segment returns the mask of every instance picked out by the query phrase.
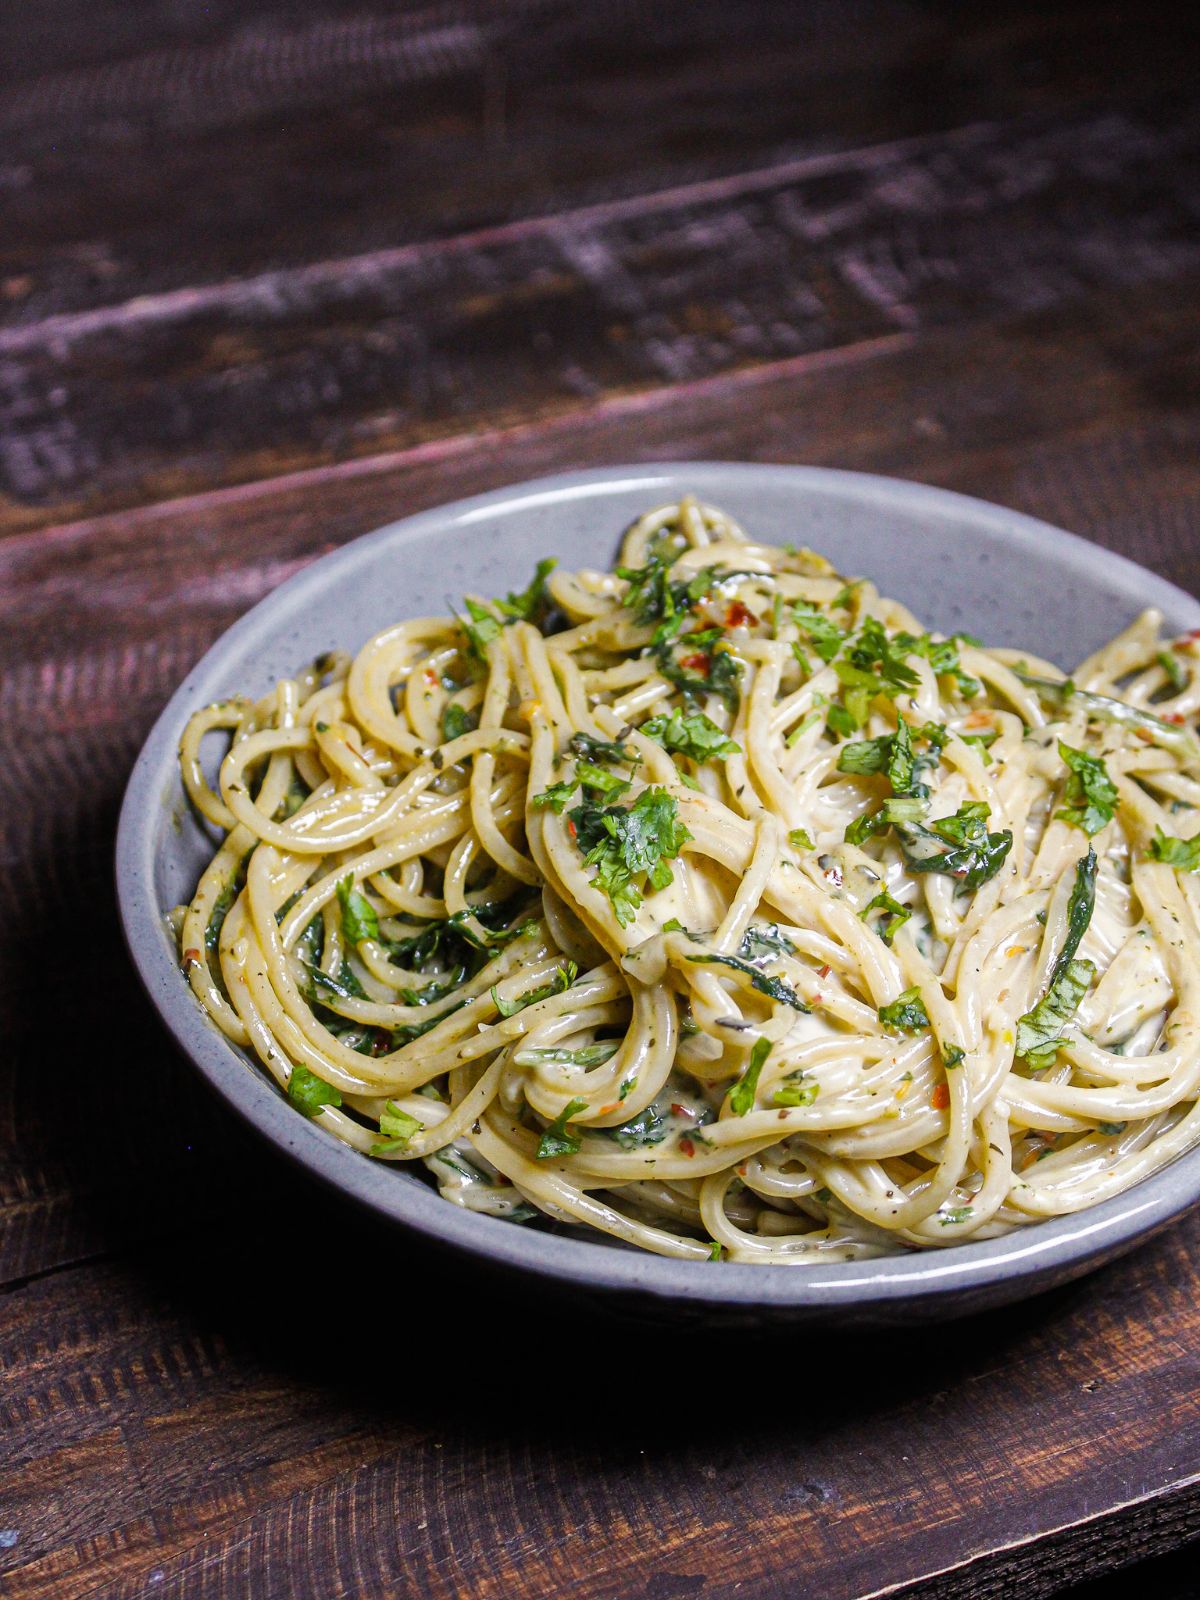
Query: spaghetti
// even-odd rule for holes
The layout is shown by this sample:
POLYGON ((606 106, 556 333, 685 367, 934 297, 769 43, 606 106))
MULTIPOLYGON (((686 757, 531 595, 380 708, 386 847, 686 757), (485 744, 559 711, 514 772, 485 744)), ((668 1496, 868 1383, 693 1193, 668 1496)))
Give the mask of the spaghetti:
POLYGON ((541 562, 528 589, 501 601, 466 600, 463 616, 399 622, 349 658, 324 657, 259 700, 231 699, 194 714, 180 746, 184 787, 221 840, 190 904, 173 913, 185 973, 198 1000, 229 1040, 252 1051, 299 1111, 371 1159, 426 1163, 447 1201, 516 1222, 548 1217, 674 1257, 801 1265, 981 1239, 1118 1194, 1200 1141, 1200 641, 1162 642, 1151 611, 1066 678, 1043 660, 927 633, 906 609, 808 551, 757 543, 721 512, 687 499, 644 516, 625 535, 616 571, 567 573, 541 562), (204 775, 202 741, 215 732, 229 742, 214 785, 204 775))

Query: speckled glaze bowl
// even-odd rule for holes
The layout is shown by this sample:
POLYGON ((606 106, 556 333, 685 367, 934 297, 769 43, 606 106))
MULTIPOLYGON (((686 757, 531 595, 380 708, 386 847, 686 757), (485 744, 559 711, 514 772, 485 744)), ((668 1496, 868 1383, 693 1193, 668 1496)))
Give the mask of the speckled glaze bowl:
POLYGON ((1149 604, 1161 609, 1172 631, 1200 627, 1200 602, 1122 558, 1018 513, 931 487, 858 474, 791 466, 696 463, 609 468, 549 478, 483 495, 393 523, 324 558, 288 581, 231 628, 199 663, 167 704, 133 770, 119 824, 115 866, 125 935, 141 979, 175 1040, 218 1094, 266 1138, 316 1176, 373 1211, 461 1251, 644 1314, 745 1325, 774 1321, 871 1325, 930 1321, 1000 1305, 1071 1279, 1126 1251, 1200 1202, 1200 1148, 1115 1200, 990 1241, 852 1264, 783 1268, 682 1262, 472 1214, 443 1201, 420 1173, 362 1157, 296 1113, 266 1077, 207 1020, 182 977, 162 913, 190 895, 212 847, 186 804, 176 766, 176 744, 192 710, 235 691, 260 693, 299 664, 336 645, 353 652, 378 628, 406 616, 441 612, 465 590, 492 593, 521 586, 538 556, 553 554, 569 567, 607 564, 623 528, 640 513, 692 490, 770 541, 810 544, 849 574, 866 573, 937 630, 965 630, 1072 666, 1149 604))

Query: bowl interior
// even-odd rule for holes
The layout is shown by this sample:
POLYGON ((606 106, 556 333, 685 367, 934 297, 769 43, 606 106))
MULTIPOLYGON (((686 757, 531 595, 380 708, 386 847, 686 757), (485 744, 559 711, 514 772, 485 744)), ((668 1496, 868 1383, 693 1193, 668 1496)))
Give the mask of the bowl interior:
POLYGON ((708 463, 586 472, 503 490, 390 525, 326 557, 289 581, 234 626, 195 668, 164 710, 134 770, 123 810, 118 845, 118 885, 126 934, 142 979, 175 1037, 218 1091, 261 1131, 323 1178, 373 1207, 454 1245, 543 1273, 617 1291, 711 1304, 807 1309, 817 1315, 905 1301, 913 1312, 941 1300, 1003 1299, 1074 1273, 1176 1215, 1200 1197, 1200 1151, 1106 1205, 998 1240, 876 1262, 790 1271, 672 1262, 600 1243, 562 1238, 463 1212, 443 1201, 416 1175, 361 1157, 296 1115, 265 1078, 201 1015, 180 975, 162 913, 189 897, 214 845, 187 805, 174 761, 177 739, 191 710, 235 691, 256 694, 332 646, 354 652, 373 632, 402 617, 443 612, 467 590, 490 594, 524 586, 536 560, 549 553, 569 567, 609 565, 623 527, 645 510, 691 490, 735 516, 753 537, 811 546, 849 575, 866 574, 934 629, 973 631, 990 643, 1022 648, 1070 667, 1122 628, 1144 605, 1158 606, 1172 631, 1200 626, 1200 604, 1164 581, 1101 549, 1016 513, 918 485, 826 470, 708 463))

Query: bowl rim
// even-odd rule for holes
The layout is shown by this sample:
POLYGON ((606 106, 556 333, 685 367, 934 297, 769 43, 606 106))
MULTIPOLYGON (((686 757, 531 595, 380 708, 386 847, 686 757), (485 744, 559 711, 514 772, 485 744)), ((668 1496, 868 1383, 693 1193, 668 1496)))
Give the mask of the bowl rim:
POLYGON ((334 569, 341 575, 372 562, 381 544, 399 546, 541 505, 602 497, 635 488, 648 495, 678 493, 683 484, 719 499, 721 483, 750 486, 768 479, 863 504, 902 505, 925 516, 979 526, 1018 548, 1051 549, 1063 568, 1099 573, 1116 589, 1132 590, 1142 605, 1159 605, 1200 627, 1200 600, 1118 554, 1035 518, 958 492, 902 479, 825 467, 704 460, 605 466, 539 477, 441 505, 392 521, 311 562, 272 591, 220 635, 173 692, 151 729, 128 779, 118 824, 115 858, 117 896, 124 939, 141 983, 172 1037, 209 1085, 243 1120, 307 1172, 379 1215, 471 1256, 572 1286, 727 1308, 862 1309, 993 1291, 998 1285, 1067 1277, 1161 1229, 1200 1201, 1200 1147, 1123 1193, 1082 1211, 1047 1219, 995 1239, 848 1263, 778 1266, 682 1261, 610 1244, 528 1229, 453 1206, 425 1183, 363 1156, 295 1112, 259 1066, 226 1039, 193 999, 170 949, 155 895, 155 823, 175 776, 178 738, 191 709, 226 691, 214 686, 248 643, 318 591, 334 569))

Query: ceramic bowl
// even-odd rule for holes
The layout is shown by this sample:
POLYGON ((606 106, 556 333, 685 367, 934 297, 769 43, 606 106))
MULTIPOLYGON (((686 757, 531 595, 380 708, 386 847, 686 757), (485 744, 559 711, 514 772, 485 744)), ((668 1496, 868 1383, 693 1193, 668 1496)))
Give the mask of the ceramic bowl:
POLYGON ((859 474, 792 466, 693 463, 606 468, 517 485, 397 521, 312 564, 244 616, 209 651, 170 699, 136 763, 122 808, 117 845, 118 891, 127 944, 148 993, 177 1043, 220 1096, 266 1138, 316 1176, 366 1207, 445 1246, 642 1313, 746 1324, 779 1321, 864 1324, 930 1321, 1006 1303, 1075 1277, 1132 1247, 1200 1201, 1200 1149, 1114 1200, 992 1240, 852 1264, 780 1267, 683 1262, 473 1214, 443 1201, 418 1170, 370 1161, 297 1114, 260 1070, 212 1026, 184 982, 163 920, 166 909, 189 897, 212 846, 183 798, 174 752, 192 710, 235 691, 255 693, 335 645, 353 652, 380 627, 406 616, 441 612, 464 591, 496 593, 523 586, 536 559, 550 553, 568 567, 608 564, 623 528, 643 511, 693 491, 769 541, 808 544, 849 574, 867 574, 935 629, 972 631, 994 644, 1024 648, 1070 667, 1124 626, 1141 607, 1157 606, 1173 631, 1200 627, 1198 601, 1118 556, 1021 514, 935 488, 859 474))

